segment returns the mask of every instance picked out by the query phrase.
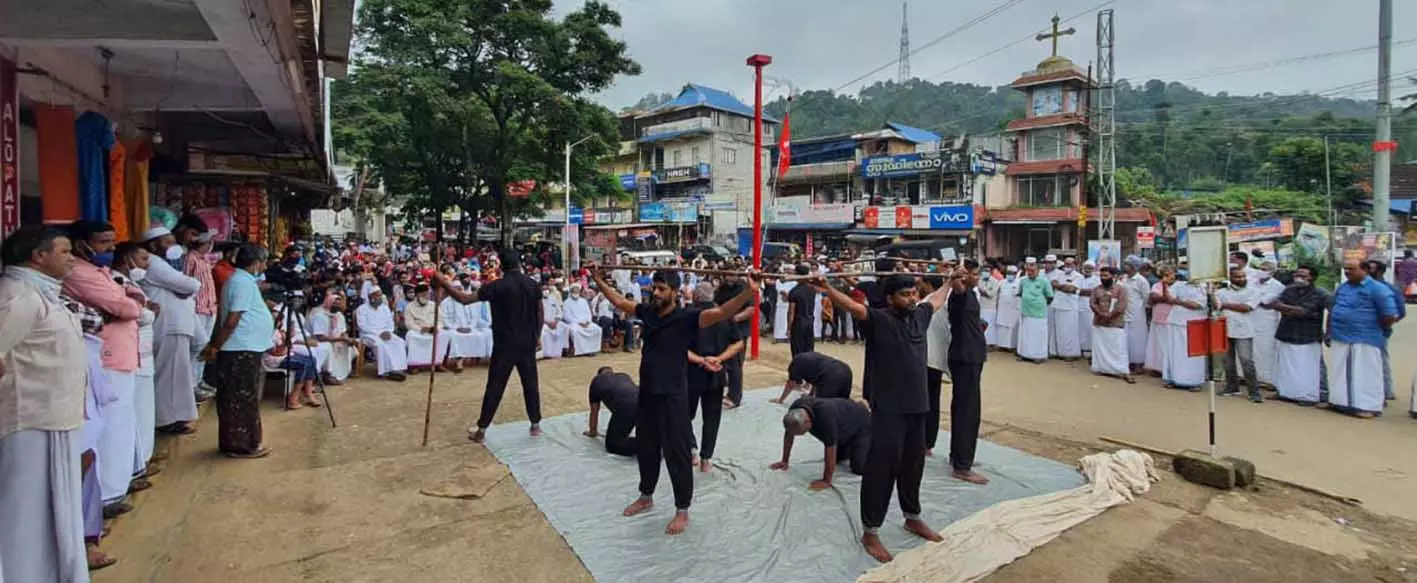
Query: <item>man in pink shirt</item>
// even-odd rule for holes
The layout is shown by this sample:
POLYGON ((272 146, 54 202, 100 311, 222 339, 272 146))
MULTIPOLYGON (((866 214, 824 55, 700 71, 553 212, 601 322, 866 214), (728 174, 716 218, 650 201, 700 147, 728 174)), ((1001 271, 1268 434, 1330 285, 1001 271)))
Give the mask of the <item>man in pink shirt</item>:
POLYGON ((201 286, 194 297, 198 327, 197 336, 194 340, 194 359, 192 384, 199 402, 207 399, 214 395, 215 390, 202 381, 206 362, 196 358, 201 349, 211 337, 215 326, 218 306, 216 286, 213 275, 213 264, 206 258, 212 249, 212 242, 215 235, 214 231, 207 230, 198 234, 189 241, 188 248, 183 259, 183 270, 184 274, 197 280, 201 286))
POLYGON ((138 321, 142 314, 141 291, 131 292, 116 282, 109 268, 113 261, 116 238, 115 228, 109 224, 82 220, 70 226, 69 231, 77 260, 69 276, 63 280, 63 290, 68 296, 101 313, 106 321, 97 336, 103 340, 102 364, 106 379, 115 400, 100 406, 104 422, 98 445, 97 464, 101 493, 107 515, 120 514, 132 509, 123 502, 132 484, 135 471, 137 419, 135 404, 135 374, 139 364, 138 321))

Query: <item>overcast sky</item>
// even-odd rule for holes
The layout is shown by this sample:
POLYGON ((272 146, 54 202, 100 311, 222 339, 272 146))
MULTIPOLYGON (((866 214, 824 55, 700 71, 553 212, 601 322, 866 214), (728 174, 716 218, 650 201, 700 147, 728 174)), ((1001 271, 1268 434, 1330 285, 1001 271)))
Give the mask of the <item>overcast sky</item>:
MULTIPOLYGON (((775 58, 767 74, 789 81, 801 90, 837 87, 897 57, 902 8, 898 0, 606 0, 621 12, 625 26, 612 34, 627 42, 631 56, 644 67, 641 76, 624 78, 597 99, 614 110, 627 106, 648 92, 677 92, 684 83, 695 82, 731 91, 750 101, 753 79, 745 57, 761 51, 775 58)), ((1378 1, 1374 0, 1114 0, 1117 78, 1179 80, 1208 92, 1227 91, 1233 94, 1319 92, 1376 77, 1376 50, 1218 76, 1227 68, 1377 45, 1378 1)), ((1060 52, 1084 68, 1095 59, 1096 8, 1103 0, 1024 0, 910 57, 913 76, 929 80, 1005 85, 1048 55, 1048 43, 1028 40, 971 63, 966 62, 1049 27, 1055 10, 1063 18, 1082 15, 1062 25, 1076 27, 1077 33, 1060 41, 1060 52)), ((910 40, 914 49, 1011 0, 915 0, 910 3, 910 40)), ((1417 38, 1417 5, 1395 0, 1394 43, 1417 38)), ((1417 68, 1417 40, 1393 49, 1393 75, 1417 68)), ((854 94, 861 85, 895 77, 897 66, 893 65, 843 90, 854 94)), ((1353 98, 1375 98, 1376 90, 1371 85, 1342 93, 1353 98)), ((572 9, 584 0, 555 0, 559 11, 572 9)), ((1413 92, 1404 76, 1394 93, 1413 92)), ((768 99, 785 93, 785 89, 769 90, 768 99)))

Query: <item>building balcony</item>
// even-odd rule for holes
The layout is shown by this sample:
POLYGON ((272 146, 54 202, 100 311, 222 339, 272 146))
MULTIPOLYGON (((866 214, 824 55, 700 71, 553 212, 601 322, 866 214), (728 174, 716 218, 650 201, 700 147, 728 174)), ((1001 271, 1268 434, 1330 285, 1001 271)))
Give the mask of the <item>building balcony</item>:
POLYGON ((1065 159, 1039 161, 1017 162, 1009 164, 1005 171, 1006 175, 1012 176, 1029 175, 1081 173, 1087 167, 1082 159, 1069 158, 1065 159))
MULTIPOLYGON (((987 209, 983 220, 999 224, 1035 224, 1039 223, 1076 222, 1078 218, 1078 208, 1069 206, 1051 207, 1034 207, 1014 206, 1009 208, 997 209, 987 209)), ((1131 223, 1148 223, 1152 217, 1146 208, 1128 207, 1115 209, 1114 220, 1118 222, 1131 223)), ((1098 222, 1101 217, 1101 210, 1095 207, 1087 209, 1088 222, 1098 222)))
POLYGON ((641 144, 645 143, 660 142, 689 137, 709 134, 713 132, 712 119, 703 117, 694 118, 649 126, 641 129, 640 137, 637 141, 641 144))
POLYGON ((1073 125, 1086 126, 1088 122, 1084 114, 1076 112, 1066 112, 1050 115, 1011 120, 1006 127, 1006 132, 1015 132, 1033 129, 1068 126, 1073 125))

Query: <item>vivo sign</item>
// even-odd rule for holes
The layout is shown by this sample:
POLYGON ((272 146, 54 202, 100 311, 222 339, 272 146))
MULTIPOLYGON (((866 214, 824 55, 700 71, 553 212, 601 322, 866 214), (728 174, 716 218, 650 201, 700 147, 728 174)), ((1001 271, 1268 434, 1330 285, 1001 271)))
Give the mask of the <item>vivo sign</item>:
POLYGON ((974 225, 973 210, 972 206, 958 206, 954 207, 930 207, 929 220, 931 229, 972 229, 974 225))
POLYGON ((863 209, 862 220, 864 227, 870 229, 918 229, 941 230, 973 230, 975 226, 975 217, 974 208, 970 205, 952 205, 950 206, 901 206, 889 207, 871 206, 863 209))

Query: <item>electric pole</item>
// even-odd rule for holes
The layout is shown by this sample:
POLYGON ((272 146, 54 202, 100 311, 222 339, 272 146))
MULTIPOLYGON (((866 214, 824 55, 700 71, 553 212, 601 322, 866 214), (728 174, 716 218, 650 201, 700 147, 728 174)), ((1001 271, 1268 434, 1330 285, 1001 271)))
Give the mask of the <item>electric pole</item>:
POLYGON ((1397 144, 1391 140, 1390 72, 1391 64, 1392 18, 1392 0, 1380 0, 1378 67, 1378 102, 1376 134, 1373 149, 1375 153, 1373 187, 1373 229, 1377 232, 1389 231, 1390 201, 1390 173, 1392 156, 1397 144))

